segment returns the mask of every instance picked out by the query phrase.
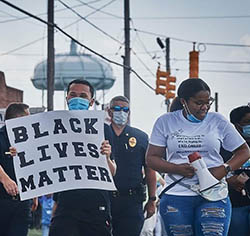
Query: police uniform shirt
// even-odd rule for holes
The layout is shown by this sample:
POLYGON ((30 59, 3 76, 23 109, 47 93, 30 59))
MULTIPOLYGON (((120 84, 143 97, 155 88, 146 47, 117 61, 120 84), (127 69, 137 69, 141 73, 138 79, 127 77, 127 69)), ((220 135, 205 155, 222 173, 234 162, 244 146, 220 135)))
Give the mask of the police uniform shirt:
POLYGON ((116 135, 112 127, 113 134, 114 152, 117 169, 114 179, 115 184, 118 190, 126 190, 137 187, 143 182, 142 167, 145 166, 145 155, 148 143, 148 135, 144 132, 136 128, 131 127, 127 125, 119 136, 116 135))

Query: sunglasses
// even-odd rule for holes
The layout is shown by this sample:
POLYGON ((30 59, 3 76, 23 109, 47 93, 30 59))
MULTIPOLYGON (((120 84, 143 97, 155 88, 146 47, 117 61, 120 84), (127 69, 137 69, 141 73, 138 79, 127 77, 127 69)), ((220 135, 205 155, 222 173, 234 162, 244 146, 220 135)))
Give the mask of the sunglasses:
POLYGON ((129 107, 113 106, 115 107, 111 107, 112 110, 117 111, 121 111, 122 110, 127 113, 128 111, 129 113, 129 107))

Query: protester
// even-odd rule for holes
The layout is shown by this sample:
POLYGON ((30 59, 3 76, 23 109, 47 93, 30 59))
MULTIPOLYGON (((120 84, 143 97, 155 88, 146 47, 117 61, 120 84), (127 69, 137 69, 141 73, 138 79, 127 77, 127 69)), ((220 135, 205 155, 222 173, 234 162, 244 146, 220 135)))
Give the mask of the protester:
MULTIPOLYGON (((75 189, 55 194, 55 211, 52 220, 49 235, 52 236, 84 236, 82 235, 91 236, 111 236, 110 201, 108 191, 95 189, 75 189)), ((87 110, 94 104, 94 88, 87 80, 74 80, 69 83, 67 91, 67 96, 66 98, 69 110, 87 110)), ((105 140, 102 144, 100 153, 106 155, 107 160, 111 173, 115 175, 116 166, 111 153, 112 134, 109 126, 105 124, 104 129, 105 140)))
MULTIPOLYGON (((28 227, 30 220, 30 200, 20 201, 16 178, 14 170, 13 159, 12 155, 16 155, 16 150, 10 147, 10 143, 7 134, 6 126, 3 126, 0 130, 0 236, 26 236, 28 232, 28 227)), ((28 115, 29 115, 29 106, 23 103, 11 103, 7 108, 5 114, 5 120, 7 120, 28 115)), ((37 199, 33 200, 32 210, 35 210, 37 206, 37 199)))
MULTIPOLYGON (((227 181, 229 185, 229 194, 232 205, 232 214, 229 232, 228 236, 240 235, 241 236, 250 236, 250 201, 249 197, 250 187, 250 161, 248 160, 242 167, 234 171, 231 175, 227 177, 227 181)), ((246 141, 249 147, 250 143, 250 106, 241 106, 232 110, 230 114, 230 120, 240 134, 246 141)), ((223 149, 222 148, 221 154, 223 157, 224 161, 228 161, 232 156, 234 154, 223 149)))
POLYGON ((112 214, 113 236, 139 236, 144 222, 144 217, 142 205, 145 195, 145 188, 143 181, 142 169, 144 166, 145 172, 145 177, 149 193, 149 198, 144 208, 147 213, 146 218, 151 217, 155 212, 155 205, 156 197, 155 193, 156 189, 156 181, 155 172, 150 168, 145 165, 145 154, 148 142, 148 138, 147 134, 140 130, 132 127, 127 124, 129 119, 130 110, 129 105, 129 100, 123 96, 117 96, 112 98, 110 104, 109 114, 111 118, 111 126, 114 136, 114 144, 115 156, 117 167, 117 171, 114 177, 114 181, 118 191, 113 191, 111 195, 111 210, 112 214))
POLYGON ((49 234, 49 228, 51 220, 52 212, 53 207, 54 203, 52 196, 52 194, 50 194, 43 196, 39 197, 39 201, 41 205, 42 209, 42 222, 41 220, 42 228, 42 236, 48 236, 49 234))
MULTIPOLYGON (((142 230, 141 231, 140 236, 153 236, 154 234, 156 223, 158 215, 159 214, 155 214, 149 218, 145 219, 142 230)), ((156 184, 157 188, 156 192, 160 191, 160 189, 162 189, 165 184, 165 180, 162 177, 159 172, 156 172, 156 184)), ((148 192, 147 190, 147 195, 146 199, 143 203, 143 205, 144 207, 148 199, 148 192)), ((158 203, 158 196, 156 202, 158 203)))
MULTIPOLYGON (((245 141, 228 121, 218 113, 208 112, 213 100, 210 96, 211 94, 209 86, 202 79, 187 79, 181 83, 178 89, 178 96, 183 108, 179 110, 165 114, 158 118, 154 126, 151 136, 147 153, 147 162, 150 167, 160 172, 167 173, 166 178, 166 184, 168 185, 184 177, 184 179, 171 188, 162 196, 160 204, 160 213, 163 219, 168 236, 180 234, 185 235, 219 235, 226 236, 228 232, 231 214, 231 206, 227 191, 227 187, 224 178, 230 171, 238 169, 241 165, 247 161, 250 156, 249 149, 245 141), (199 180, 195 171, 197 171, 189 162, 188 156, 194 152, 199 152, 202 159, 214 177, 221 181, 214 187, 201 193, 195 186, 199 186, 199 180), (231 159, 225 164, 219 153, 221 146, 234 153, 231 159), (162 159, 165 155, 167 149, 167 155, 166 160, 162 159)), ((210 177, 208 172, 204 178, 210 177)))

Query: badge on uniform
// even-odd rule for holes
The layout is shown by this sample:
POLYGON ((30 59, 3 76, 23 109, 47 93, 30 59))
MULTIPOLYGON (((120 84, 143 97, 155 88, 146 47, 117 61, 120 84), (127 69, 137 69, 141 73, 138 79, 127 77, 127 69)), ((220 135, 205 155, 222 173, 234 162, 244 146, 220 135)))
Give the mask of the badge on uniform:
POLYGON ((131 137, 129 140, 129 146, 133 148, 134 147, 136 146, 137 142, 136 138, 135 137, 131 137))

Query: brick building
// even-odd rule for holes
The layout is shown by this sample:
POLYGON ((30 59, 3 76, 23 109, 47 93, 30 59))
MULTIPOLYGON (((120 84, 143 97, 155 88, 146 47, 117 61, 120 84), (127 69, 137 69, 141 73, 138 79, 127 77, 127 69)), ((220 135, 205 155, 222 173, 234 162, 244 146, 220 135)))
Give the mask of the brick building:
POLYGON ((0 71, 0 109, 6 108, 7 107, 9 103, 14 102, 23 102, 23 91, 18 89, 7 86, 6 83, 4 73, 0 71))

